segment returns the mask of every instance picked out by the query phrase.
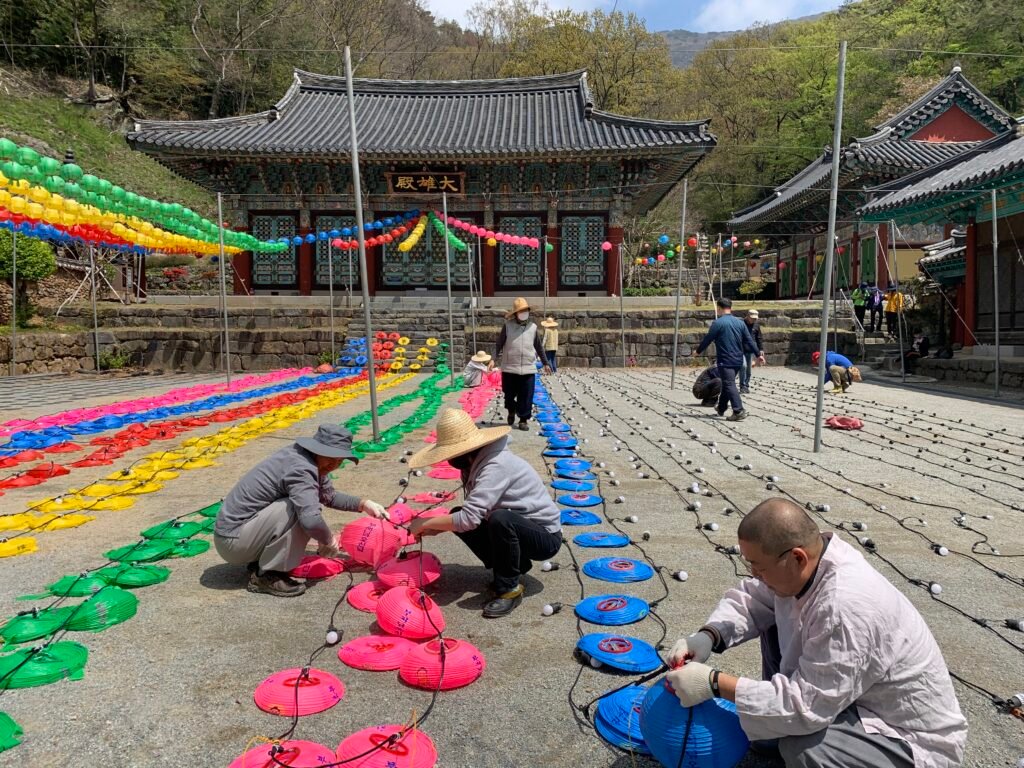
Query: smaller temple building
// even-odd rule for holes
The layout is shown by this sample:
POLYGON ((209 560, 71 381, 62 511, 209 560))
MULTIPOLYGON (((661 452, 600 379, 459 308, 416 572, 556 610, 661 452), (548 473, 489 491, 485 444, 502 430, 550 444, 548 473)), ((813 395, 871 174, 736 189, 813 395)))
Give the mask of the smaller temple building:
MULTIPOLYGON (((539 248, 466 236, 471 248, 446 265, 444 238, 430 226, 414 248, 400 252, 395 242, 367 250, 368 288, 372 295, 444 291, 449 265, 455 289, 468 290, 472 265, 477 266, 482 294, 603 295, 619 291, 619 249, 602 250, 602 243, 621 244, 626 219, 648 211, 716 145, 708 121, 666 122, 615 115, 596 109, 583 71, 557 75, 481 81, 404 81, 353 79, 364 221, 384 221, 414 209, 441 211, 444 192, 449 215, 484 229, 543 241, 539 248)), ((231 225, 263 239, 301 237, 356 225, 346 80, 340 77, 295 71, 293 85, 273 108, 256 114, 200 121, 139 121, 127 142, 184 177, 223 195, 231 225)), ((331 274, 335 287, 359 286, 357 261, 319 239, 295 245, 283 254, 242 254, 235 258, 235 293, 309 294, 327 290, 331 274)))

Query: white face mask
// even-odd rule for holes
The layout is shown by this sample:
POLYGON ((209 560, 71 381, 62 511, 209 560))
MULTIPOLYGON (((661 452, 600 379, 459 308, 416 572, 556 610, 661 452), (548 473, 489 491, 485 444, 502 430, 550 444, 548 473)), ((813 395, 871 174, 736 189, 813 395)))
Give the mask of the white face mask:
POLYGON ((517 313, 516 317, 520 322, 524 322, 528 320, 529 316, 529 311, 523 311, 518 313, 517 313))

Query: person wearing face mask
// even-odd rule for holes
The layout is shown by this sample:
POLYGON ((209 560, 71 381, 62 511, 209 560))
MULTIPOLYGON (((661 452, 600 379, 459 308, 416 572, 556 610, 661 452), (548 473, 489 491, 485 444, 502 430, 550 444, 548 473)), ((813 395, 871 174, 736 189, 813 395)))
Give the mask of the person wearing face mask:
POLYGON ((341 425, 322 424, 313 438, 304 437, 271 455, 248 472, 225 497, 215 522, 214 543, 218 553, 229 564, 247 565, 250 575, 247 591, 282 597, 299 596, 305 591, 305 585, 291 578, 290 572, 300 564, 310 538, 318 540, 319 554, 326 557, 339 557, 336 538, 321 514, 321 505, 345 511, 358 511, 378 519, 388 519, 388 512, 378 502, 340 492, 333 487, 329 477, 346 459, 357 464, 359 460, 353 451, 351 433, 341 425))
POLYGON ((735 702, 741 726, 758 751, 778 751, 788 768, 950 768, 962 763, 967 731, 943 657, 925 621, 910 601, 866 561, 861 553, 837 535, 822 532, 801 507, 784 498, 772 498, 760 504, 741 520, 738 530, 739 548, 754 577, 729 590, 700 630, 676 642, 669 656, 668 682, 685 708, 718 697, 735 702), (711 655, 759 638, 762 658, 762 680, 729 675, 707 664, 711 655))
MULTIPOLYGON (((506 319, 497 341, 495 359, 500 359, 502 385, 508 425, 512 427, 518 415, 519 421, 518 429, 525 431, 529 430, 528 422, 531 416, 536 372, 535 359, 547 360, 537 325, 529 320, 530 307, 526 299, 521 297, 514 300, 512 309, 506 315, 506 319)), ((551 368, 545 363, 543 372, 551 374, 551 368)))
POLYGON ((483 617, 495 618, 507 615, 521 602, 524 590, 520 577, 531 569, 533 562, 552 558, 562 546, 560 514, 539 476, 531 465, 508 449, 509 426, 479 429, 466 411, 449 409, 443 412, 437 423, 435 444, 410 457, 409 466, 414 469, 445 461, 460 471, 465 495, 463 504, 447 515, 412 519, 409 530, 412 536, 420 537, 453 531, 486 567, 493 570, 493 580, 488 589, 491 598, 483 608, 483 617))

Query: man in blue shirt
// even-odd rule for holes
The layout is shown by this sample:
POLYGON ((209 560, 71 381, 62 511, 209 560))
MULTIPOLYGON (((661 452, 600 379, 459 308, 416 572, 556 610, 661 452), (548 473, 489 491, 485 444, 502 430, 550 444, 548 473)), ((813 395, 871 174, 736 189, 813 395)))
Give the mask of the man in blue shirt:
POLYGON ((722 387, 716 411, 720 416, 724 416, 727 407, 731 404, 733 413, 726 420, 737 421, 745 419, 746 415, 736 383, 738 373, 743 364, 744 353, 749 352, 756 355, 759 351, 750 333, 747 323, 732 315, 732 301, 722 296, 716 303, 722 313, 712 324, 707 334, 695 351, 699 355, 713 342, 716 347, 716 363, 722 383, 722 387))
MULTIPOLYGON (((852 376, 851 371, 853 364, 849 359, 838 353, 831 351, 826 351, 826 370, 833 383, 833 394, 845 393, 852 384, 852 376)), ((817 366, 820 359, 820 352, 816 351, 812 355, 812 365, 817 366)))

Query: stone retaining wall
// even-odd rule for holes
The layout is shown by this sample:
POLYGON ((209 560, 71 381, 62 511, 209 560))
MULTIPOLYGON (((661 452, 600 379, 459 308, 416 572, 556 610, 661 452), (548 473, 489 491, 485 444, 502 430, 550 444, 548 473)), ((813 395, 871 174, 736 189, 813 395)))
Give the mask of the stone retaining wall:
MULTIPOLYGON (((964 357, 952 359, 941 359, 929 358, 918 361, 916 372, 943 381, 968 383, 983 386, 995 386, 995 360, 991 358, 978 358, 964 357)), ((1018 389, 1024 388, 1024 363, 1018 362, 1000 362, 1000 385, 1007 388, 1018 389)))

